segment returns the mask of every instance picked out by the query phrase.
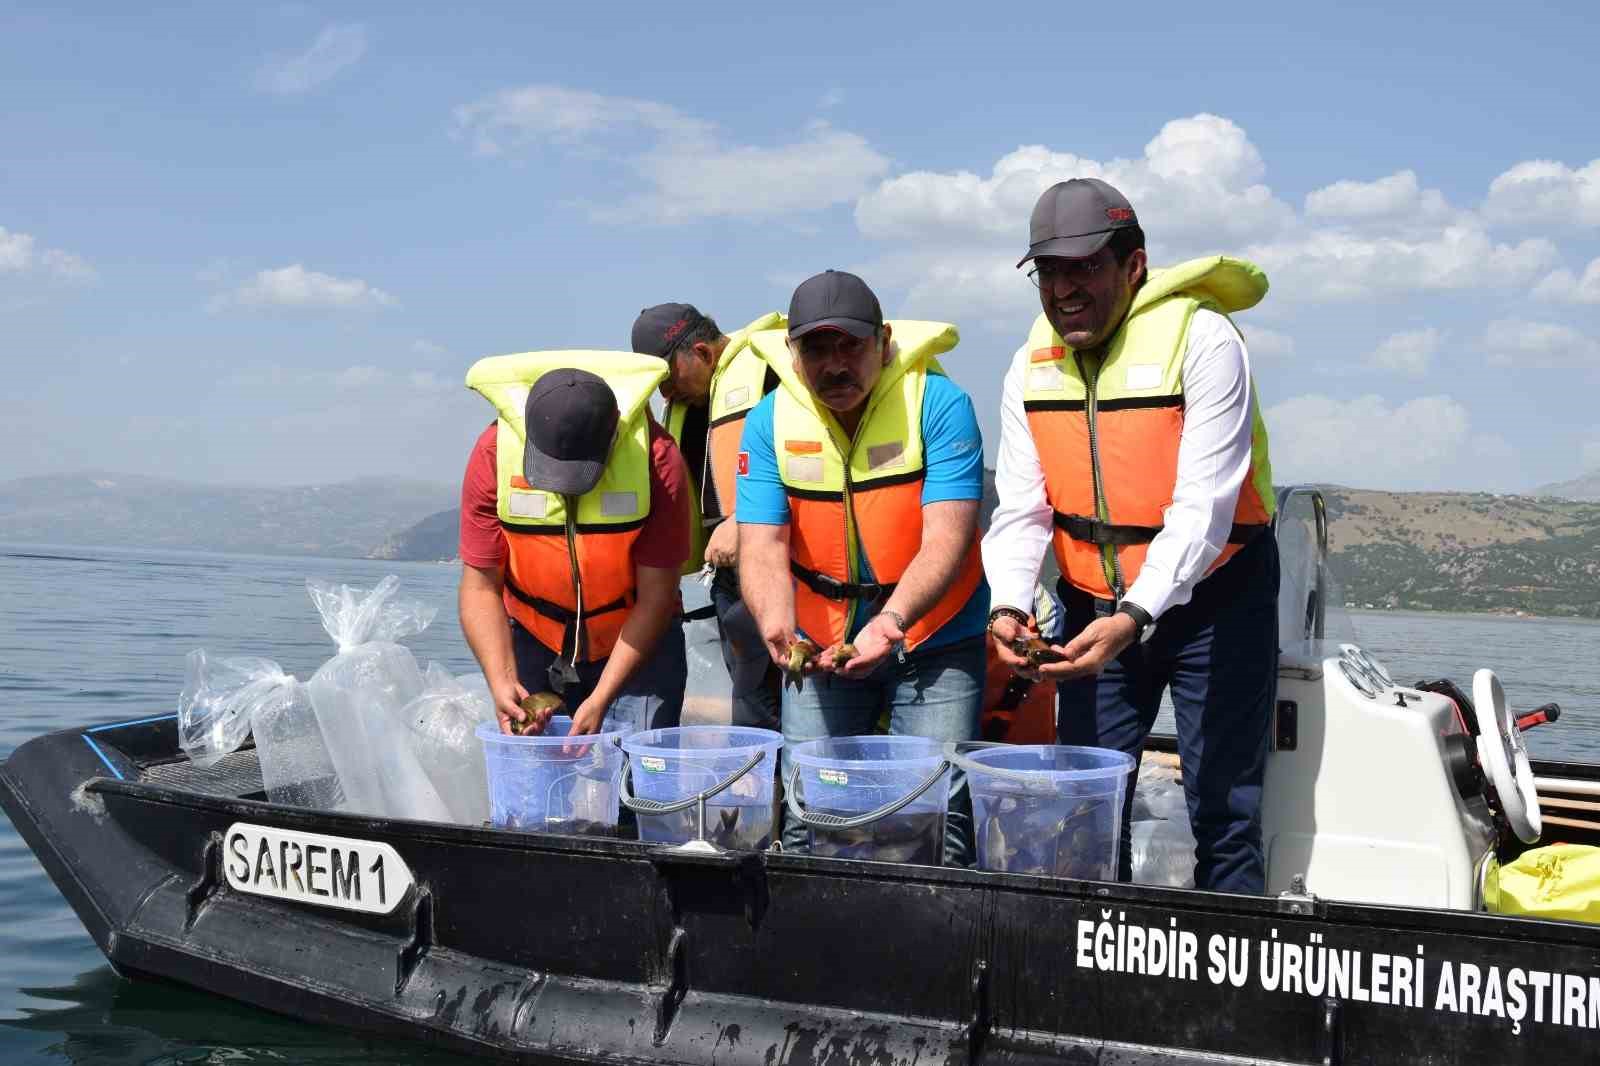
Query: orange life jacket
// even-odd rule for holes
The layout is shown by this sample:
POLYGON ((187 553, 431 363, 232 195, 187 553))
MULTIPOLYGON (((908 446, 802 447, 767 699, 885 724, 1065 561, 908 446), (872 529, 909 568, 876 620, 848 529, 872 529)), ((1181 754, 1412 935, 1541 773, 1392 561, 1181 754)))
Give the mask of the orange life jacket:
POLYGON ((637 594, 632 549, 650 513, 651 479, 648 397, 667 372, 664 361, 643 355, 607 352, 543 352, 481 359, 469 372, 467 383, 492 401, 500 414, 497 432, 497 509, 508 547, 503 599, 507 613, 544 645, 570 662, 599 661, 610 655, 637 594), (574 498, 533 488, 523 479, 524 407, 529 390, 542 374, 561 367, 578 367, 602 376, 617 396, 620 417, 617 435, 600 480, 587 494, 574 498))
MULTIPOLYGON (((781 330, 755 334, 754 342, 783 383, 774 398, 774 447, 789 506, 791 569, 795 576, 795 614, 798 628, 824 647, 844 640, 852 628, 858 603, 880 601, 888 596, 922 545, 922 487, 925 475, 921 422, 922 400, 927 373, 943 373, 935 356, 954 347, 959 336, 953 326, 940 323, 898 321, 889 323, 896 354, 875 385, 854 438, 847 436, 829 410, 818 404, 793 368, 781 330), (858 545, 873 578, 864 582, 856 562, 858 545)), ((980 583, 983 571, 976 532, 954 580, 928 612, 910 624, 905 642, 908 649, 923 643, 961 610, 980 583)))
MULTIPOLYGON (((1024 385, 1024 407, 1043 470, 1046 495, 1054 514, 1054 547, 1060 570, 1070 584, 1099 598, 1120 598, 1136 579, 1151 541, 1161 529, 1176 486, 1179 445, 1184 422, 1183 362, 1189 325, 1195 310, 1205 308, 1225 313, 1251 307, 1266 293, 1266 278, 1253 264, 1216 256, 1151 272, 1131 304, 1127 318, 1098 358, 1068 349, 1043 315, 1036 320, 1028 341, 1029 358, 1024 385)), ((1251 383, 1252 464, 1239 493, 1229 542, 1210 568, 1221 566, 1245 543, 1266 530, 1274 509, 1267 438, 1251 383)))

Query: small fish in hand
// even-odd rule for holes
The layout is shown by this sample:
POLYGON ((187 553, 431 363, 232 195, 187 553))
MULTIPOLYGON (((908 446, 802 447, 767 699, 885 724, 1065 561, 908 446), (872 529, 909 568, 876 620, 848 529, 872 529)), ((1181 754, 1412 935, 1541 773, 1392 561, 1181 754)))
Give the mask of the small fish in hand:
POLYGON ((797 691, 801 686, 805 667, 812 662, 821 650, 814 642, 804 638, 798 638, 791 644, 784 670, 786 677, 785 684, 792 683, 797 691))
POLYGON ((1066 660, 1065 655, 1054 649, 1036 634, 1022 634, 1010 641, 1010 649, 1014 655, 1027 661, 1028 666, 1035 667, 1043 664, 1058 663, 1066 660))
POLYGON ((512 722, 510 727, 512 735, 521 736, 535 735, 537 731, 542 731, 549 716, 565 710, 563 699, 552 692, 545 691, 530 695, 520 702, 519 707, 527 714, 522 722, 512 722))

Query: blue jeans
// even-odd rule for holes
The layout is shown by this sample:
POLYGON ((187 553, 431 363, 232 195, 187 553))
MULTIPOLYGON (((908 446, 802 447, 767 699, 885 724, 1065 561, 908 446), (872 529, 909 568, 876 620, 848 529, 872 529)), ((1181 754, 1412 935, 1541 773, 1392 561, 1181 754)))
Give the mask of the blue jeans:
MULTIPOLYGON (((940 741, 969 741, 977 738, 985 667, 984 637, 908 653, 903 664, 892 654, 864 679, 850 679, 832 675, 809 675, 798 692, 785 688, 782 722, 785 741, 781 761, 784 783, 789 780, 791 747, 799 742, 821 738, 872 734, 884 710, 890 711, 890 735, 912 735, 940 741)), ((944 860, 947 865, 972 866, 974 856, 971 805, 964 775, 952 771, 944 860)), ((808 830, 792 818, 785 822, 782 838, 784 851, 804 852, 808 846, 808 830)))
MULTIPOLYGON (((661 637, 652 653, 639 667, 606 712, 602 730, 617 729, 627 735, 642 729, 678 726, 681 717, 687 672, 687 658, 682 622, 676 617, 661 637)), ((514 654, 519 682, 531 693, 551 690, 547 671, 557 655, 513 619, 511 623, 514 654)), ((594 691, 607 660, 577 664, 578 681, 559 692, 565 703, 569 715, 594 691)))
MULTIPOLYGON (((1058 735, 1061 743, 1115 748, 1139 759, 1165 689, 1170 688, 1175 714, 1182 776, 1196 846, 1196 887, 1218 891, 1261 895, 1266 887, 1260 816, 1261 792, 1277 678, 1277 605, 1279 566, 1276 542, 1269 531, 1258 536, 1196 587, 1191 601, 1162 615, 1149 641, 1129 647, 1097 677, 1058 685, 1058 735)), ((1094 618, 1111 613, 1112 602, 1057 586, 1065 605, 1066 633, 1073 636, 1094 618)), ((1131 878, 1131 815, 1134 788, 1130 780, 1124 807, 1117 868, 1119 881, 1131 878)))

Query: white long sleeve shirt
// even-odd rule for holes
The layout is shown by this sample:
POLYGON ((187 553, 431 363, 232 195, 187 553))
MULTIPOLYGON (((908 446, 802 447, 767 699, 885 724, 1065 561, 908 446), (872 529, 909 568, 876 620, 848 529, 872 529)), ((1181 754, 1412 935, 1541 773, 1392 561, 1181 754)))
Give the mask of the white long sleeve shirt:
MULTIPOLYGON (((1250 467, 1252 455, 1253 399, 1247 351, 1240 335, 1225 316, 1201 308, 1191 318, 1182 367, 1184 414, 1172 501, 1135 580, 1123 598, 1158 618, 1169 608, 1189 602, 1194 588, 1226 545, 1242 485, 1250 467)), ((1046 496, 1042 466, 1023 406, 1023 381, 1031 354, 1026 344, 1017 350, 1003 384, 996 487, 999 502, 982 543, 983 562, 991 588, 991 606, 1011 606, 1031 614, 1038 575, 1053 534, 1053 513, 1046 496)))

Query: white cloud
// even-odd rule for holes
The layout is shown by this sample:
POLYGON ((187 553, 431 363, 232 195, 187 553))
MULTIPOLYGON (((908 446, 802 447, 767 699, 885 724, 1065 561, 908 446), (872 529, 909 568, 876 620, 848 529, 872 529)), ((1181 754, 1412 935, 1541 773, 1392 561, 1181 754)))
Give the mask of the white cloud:
POLYGON ((1259 244, 1246 248, 1243 254, 1266 268, 1275 290, 1305 300, 1343 300, 1400 295, 1415 290, 1440 291, 1525 285, 1558 258, 1555 246, 1545 239, 1527 239, 1515 245, 1494 243, 1479 225, 1471 221, 1450 225, 1432 235, 1419 238, 1369 237, 1338 229, 1316 229, 1287 240, 1259 244))
POLYGON ((388 293, 356 278, 344 279, 306 269, 300 263, 281 268, 259 271, 252 280, 240 286, 217 302, 214 306, 233 304, 250 307, 274 307, 352 310, 367 310, 396 305, 397 301, 388 293))
POLYGON ((704 138, 712 135, 713 124, 687 116, 668 105, 653 101, 611 96, 553 85, 531 85, 501 90, 472 103, 456 107, 454 115, 458 133, 470 137, 478 154, 493 156, 548 140, 571 144, 601 133, 640 127, 661 136, 704 138))
POLYGON ((1249 355, 1271 359, 1286 358, 1295 354, 1296 346, 1293 337, 1281 332, 1260 326, 1250 325, 1241 328, 1249 355))
POLYGON ((1365 222, 1401 220, 1413 222, 1424 219, 1446 219, 1453 214, 1442 193, 1435 189, 1421 189, 1415 172, 1407 169, 1372 182, 1342 180, 1309 193, 1306 198, 1306 215, 1311 218, 1365 222))
POLYGON ((1580 277, 1565 269, 1556 270, 1548 275, 1535 286, 1532 295, 1537 299, 1556 302, 1600 304, 1600 257, 1590 262, 1580 277))
POLYGON ((1097 177, 1114 184, 1130 198, 1150 239, 1190 252, 1217 251, 1219 243, 1268 236, 1293 220, 1293 210, 1258 181, 1265 169, 1258 151, 1238 125, 1215 115, 1201 114, 1168 122, 1137 159, 1094 160, 1039 145, 1023 146, 998 159, 987 178, 968 171, 945 173, 918 171, 887 179, 858 203, 855 216, 863 233, 879 239, 925 243, 974 242, 1004 244, 1014 263, 1026 246, 1027 219, 1038 196, 1052 184, 1076 177, 1097 177))
POLYGON ((423 338, 418 338, 412 342, 410 347, 412 352, 418 355, 431 358, 443 356, 448 354, 448 349, 443 346, 423 338))
POLYGON ((1525 225, 1531 222, 1561 225, 1600 226, 1600 158, 1576 170, 1558 161, 1536 160, 1520 162, 1492 180, 1484 207, 1485 214, 1494 221, 1510 225, 1525 225))
POLYGON ((79 256, 59 249, 39 247, 36 238, 29 234, 12 231, 0 225, 0 273, 35 273, 61 281, 76 282, 92 280, 96 275, 94 269, 79 256))
POLYGON ((1263 416, 1270 433, 1274 480, 1280 484, 1327 481, 1366 487, 1437 487, 1448 465, 1469 445, 1470 420, 1466 408, 1447 395, 1422 396, 1396 406, 1376 394, 1345 400, 1319 394, 1297 396, 1269 408, 1263 416))
POLYGON ((1526 369, 1584 367, 1600 366, 1600 341, 1565 325, 1506 319, 1489 322, 1482 343, 1488 354, 1488 361, 1492 365, 1526 369))
POLYGON ((359 24, 325 26, 306 49, 296 54, 275 57, 266 62, 258 72, 257 85, 265 91, 280 95, 293 95, 307 92, 328 81, 363 58, 368 46, 366 28, 359 24))
POLYGON ((1392 371, 1413 377, 1422 377, 1426 372, 1432 357, 1438 349, 1441 339, 1441 332, 1433 326, 1418 330, 1396 332, 1385 339, 1366 358, 1367 365, 1376 369, 1392 371))
POLYGON ((553 85, 535 85, 502 90, 455 110, 456 132, 471 141, 478 155, 493 156, 549 145, 570 151, 600 152, 614 157, 645 183, 645 191, 609 206, 590 205, 591 214, 604 222, 680 222, 709 217, 761 218, 810 211, 853 201, 889 169, 889 161, 862 137, 819 120, 807 123, 796 137, 782 144, 762 145, 728 143, 716 125, 656 101, 610 96, 553 85), (616 143, 616 136, 627 134, 627 143, 616 143))

